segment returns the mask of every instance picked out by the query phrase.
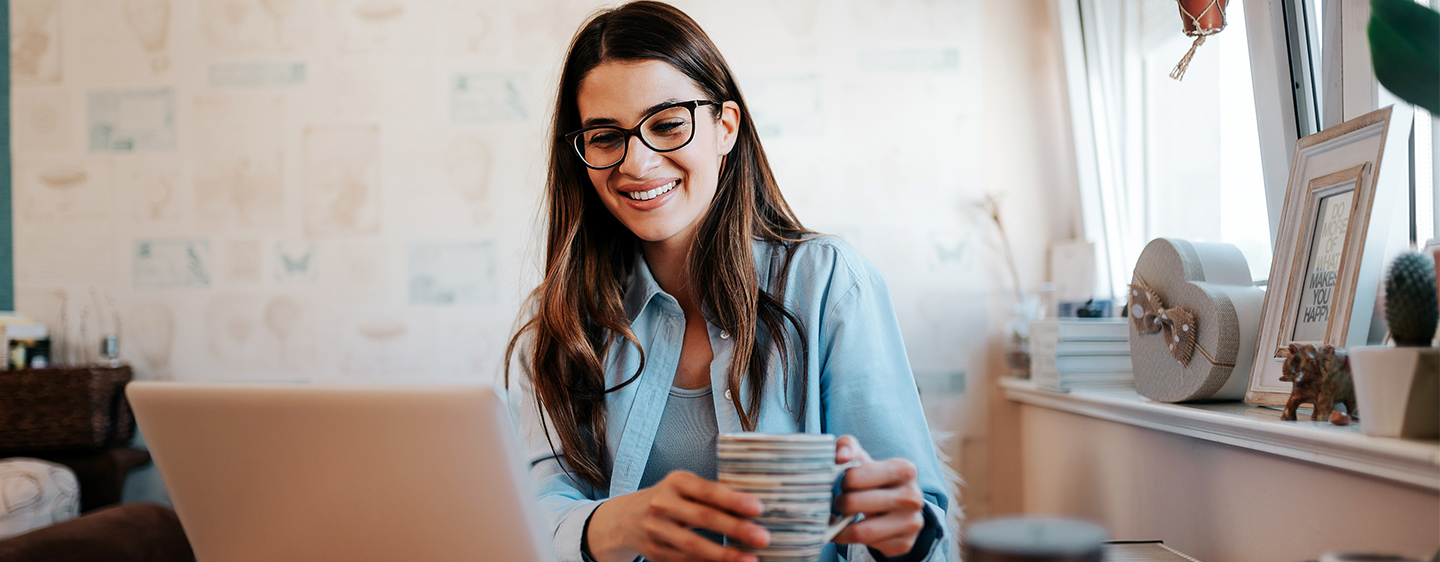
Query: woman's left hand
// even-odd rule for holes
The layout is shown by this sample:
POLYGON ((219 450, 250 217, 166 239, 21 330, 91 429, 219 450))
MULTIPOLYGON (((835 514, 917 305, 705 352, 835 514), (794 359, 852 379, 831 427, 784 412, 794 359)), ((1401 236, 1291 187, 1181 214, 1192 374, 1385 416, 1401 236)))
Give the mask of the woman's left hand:
POLYGON ((924 524, 922 511, 925 507, 924 497, 918 485, 915 464, 903 458, 894 458, 882 461, 874 461, 853 436, 846 435, 838 438, 836 458, 838 464, 859 459, 860 465, 849 469, 842 483, 842 493, 836 500, 837 511, 844 514, 864 513, 864 519, 851 525, 835 537, 834 543, 863 543, 889 557, 902 555, 910 551, 924 524))

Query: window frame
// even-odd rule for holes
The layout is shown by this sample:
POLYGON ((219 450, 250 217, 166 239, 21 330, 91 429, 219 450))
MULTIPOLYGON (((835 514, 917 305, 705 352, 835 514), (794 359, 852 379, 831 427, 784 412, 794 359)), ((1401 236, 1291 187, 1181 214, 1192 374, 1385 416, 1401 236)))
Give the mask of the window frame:
MULTIPOLYGON (((1232 0, 1229 9, 1244 10, 1270 243, 1275 248, 1297 140, 1339 123, 1391 104, 1410 106, 1380 87, 1371 66, 1366 29, 1370 13, 1369 2, 1323 0, 1318 7, 1309 0, 1232 0), (1312 47, 1323 37, 1323 53, 1312 47)), ((1128 17, 1114 0, 1052 0, 1052 12, 1059 28, 1069 101, 1084 236, 1096 245, 1096 274, 1097 298, 1117 291, 1139 249, 1126 231, 1127 202, 1136 198, 1124 197, 1145 179, 1131 176, 1133 146, 1112 143, 1113 135, 1124 135, 1129 124, 1115 120, 1108 96, 1126 86, 1115 81, 1116 61, 1106 59, 1099 30, 1087 29, 1083 22, 1096 17, 1128 17)), ((1435 171, 1434 195, 1426 209, 1424 201, 1417 205, 1413 132, 1410 152, 1387 155, 1380 190, 1402 189, 1409 194, 1409 237, 1418 244, 1416 226, 1419 213, 1434 214, 1434 224, 1440 224, 1440 171, 1435 171)), ((1440 126, 1432 121, 1432 143, 1440 134, 1440 126)))

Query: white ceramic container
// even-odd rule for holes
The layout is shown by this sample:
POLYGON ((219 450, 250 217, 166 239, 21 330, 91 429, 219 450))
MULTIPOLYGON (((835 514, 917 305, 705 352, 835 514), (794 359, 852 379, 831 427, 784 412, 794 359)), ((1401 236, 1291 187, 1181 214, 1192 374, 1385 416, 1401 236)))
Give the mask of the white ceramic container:
POLYGON ((1353 347, 1348 349, 1357 397, 1361 430, 1367 435, 1427 439, 1440 438, 1440 347, 1375 347, 1353 347))

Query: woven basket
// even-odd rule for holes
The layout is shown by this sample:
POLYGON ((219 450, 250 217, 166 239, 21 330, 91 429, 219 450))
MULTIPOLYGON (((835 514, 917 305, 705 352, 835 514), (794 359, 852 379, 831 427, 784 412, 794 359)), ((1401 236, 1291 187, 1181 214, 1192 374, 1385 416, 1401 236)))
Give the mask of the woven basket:
POLYGON ((28 369, 0 372, 0 450, 8 453, 30 451, 87 450, 128 444, 134 433, 134 419, 123 393, 124 386, 132 379, 132 372, 129 366, 115 367, 28 369))

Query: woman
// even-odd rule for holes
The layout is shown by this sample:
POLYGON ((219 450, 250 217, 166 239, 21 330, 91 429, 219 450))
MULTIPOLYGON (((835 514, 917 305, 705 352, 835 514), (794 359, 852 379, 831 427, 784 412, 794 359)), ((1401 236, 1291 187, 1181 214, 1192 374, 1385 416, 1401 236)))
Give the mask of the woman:
MULTIPOLYGON (((758 500, 714 481, 716 433, 747 431, 844 434, 837 446, 837 461, 861 460, 845 477, 836 509, 864 516, 834 539, 848 546, 846 559, 943 560, 945 494, 886 285, 874 267, 843 242, 804 230, 778 191, 742 96, 723 58, 695 22, 669 5, 637 1, 596 15, 576 34, 566 58, 556 103, 547 187, 548 229, 544 279, 531 298, 533 314, 511 340, 507 355, 521 360, 517 409, 532 453, 532 469, 562 560, 756 560, 735 548, 737 542, 764 547, 769 535, 750 519, 762 512, 758 500)), ((828 545, 821 559, 836 560, 836 545, 828 545)))

